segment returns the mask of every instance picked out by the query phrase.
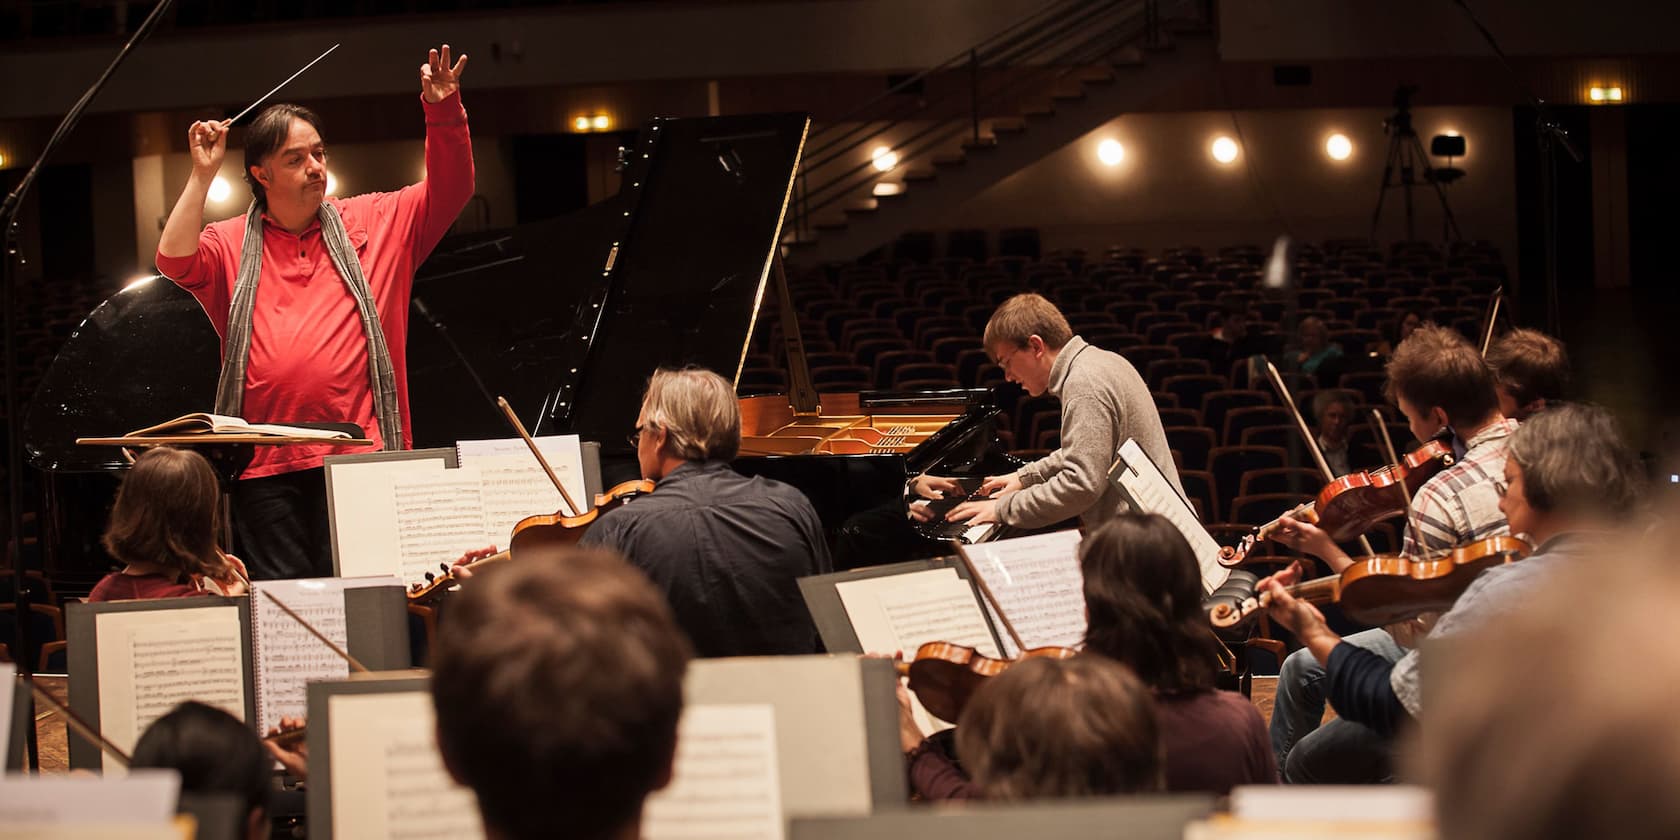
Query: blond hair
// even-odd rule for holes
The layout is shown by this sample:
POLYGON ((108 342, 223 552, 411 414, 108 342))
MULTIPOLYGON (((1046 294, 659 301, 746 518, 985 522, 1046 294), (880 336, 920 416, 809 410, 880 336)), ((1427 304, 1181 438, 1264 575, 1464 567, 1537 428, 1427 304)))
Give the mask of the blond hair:
POLYGON ((984 329, 983 344, 988 350, 1001 345, 1025 347, 1030 336, 1038 335, 1050 350, 1060 350, 1073 336, 1072 329, 1061 311, 1047 299, 1035 293, 1026 293, 1013 296, 1000 305, 984 329))
POLYGON ((642 406, 644 425, 660 427, 666 431, 668 447, 674 455, 688 461, 732 460, 738 452, 741 438, 741 423, 739 405, 732 385, 726 379, 711 371, 694 366, 678 370, 660 369, 649 380, 642 406))

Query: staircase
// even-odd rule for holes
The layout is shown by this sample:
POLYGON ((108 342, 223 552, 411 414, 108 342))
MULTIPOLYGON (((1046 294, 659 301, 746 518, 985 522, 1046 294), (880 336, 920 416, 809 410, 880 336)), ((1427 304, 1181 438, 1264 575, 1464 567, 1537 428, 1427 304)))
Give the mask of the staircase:
POLYGON ((984 190, 1121 115, 1155 103, 1198 73, 1210 73, 1218 60, 1210 4, 1197 0, 1056 0, 947 62, 918 73, 840 118, 816 128, 808 141, 784 239, 790 261, 807 264, 854 260, 935 219, 946 217, 984 190), (873 167, 870 150, 888 144, 900 158, 890 178, 873 167), (877 183, 903 183, 896 194, 876 192, 877 183))

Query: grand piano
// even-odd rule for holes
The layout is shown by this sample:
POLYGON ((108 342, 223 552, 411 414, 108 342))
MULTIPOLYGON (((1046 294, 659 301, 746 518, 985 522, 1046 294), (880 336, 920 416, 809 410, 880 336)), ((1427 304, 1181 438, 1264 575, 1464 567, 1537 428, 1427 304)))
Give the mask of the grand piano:
MULTIPOLYGON (((811 388, 796 320, 782 274, 778 242, 810 120, 802 114, 655 119, 624 152, 619 194, 570 216, 446 240, 416 275, 408 345, 411 408, 417 446, 447 446, 457 440, 509 436, 493 397, 506 396, 534 434, 574 433, 602 443, 605 480, 636 477, 633 451, 624 438, 632 431, 646 380, 657 367, 701 366, 736 380, 764 321, 777 320, 790 373, 790 394, 742 397, 743 441, 736 469, 788 482, 807 494, 825 522, 840 568, 942 549, 934 537, 994 538, 1004 532, 947 527, 916 535, 903 523, 905 480, 923 471, 964 477, 1009 472, 1018 465, 998 445, 996 409, 987 390, 818 394, 811 388)), ((86 452, 73 445, 75 437, 114 434, 210 405, 217 369, 215 335, 191 298, 162 279, 124 291, 101 306, 72 336, 35 396, 26 421, 25 438, 33 465, 52 473, 116 471, 123 466, 111 452, 86 452)))

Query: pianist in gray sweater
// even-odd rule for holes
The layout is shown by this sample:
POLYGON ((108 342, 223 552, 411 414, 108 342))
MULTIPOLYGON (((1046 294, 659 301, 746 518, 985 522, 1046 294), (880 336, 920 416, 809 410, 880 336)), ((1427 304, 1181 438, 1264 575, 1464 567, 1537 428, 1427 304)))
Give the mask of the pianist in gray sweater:
POLYGON ((980 489, 992 499, 966 502, 946 514, 949 521, 996 522, 1019 528, 1045 527, 1066 519, 1078 518, 1084 526, 1095 526, 1129 509, 1121 494, 1106 478, 1120 445, 1132 437, 1182 494, 1182 488, 1153 399, 1137 370, 1122 356, 1089 344, 1074 334, 1062 313, 1040 294, 1020 294, 1004 302, 986 325, 983 344, 1008 378, 1034 396, 1047 392, 1058 397, 1062 405, 1060 448, 1010 475, 989 477, 980 489))

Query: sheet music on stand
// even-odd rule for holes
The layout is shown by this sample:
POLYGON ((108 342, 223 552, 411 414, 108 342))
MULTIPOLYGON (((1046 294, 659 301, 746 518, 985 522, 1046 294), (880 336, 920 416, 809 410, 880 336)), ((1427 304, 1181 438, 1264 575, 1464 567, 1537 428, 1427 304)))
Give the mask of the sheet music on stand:
MULTIPOLYGON (((1082 571, 1077 554, 1082 537, 1076 529, 959 546, 958 550, 969 560, 974 572, 986 583, 1028 649, 1050 646, 1077 648, 1083 643, 1086 627, 1082 571)), ((1012 638, 1006 633, 999 635, 1006 657, 1012 658, 1020 654, 1012 638)), ((1003 626, 994 609, 982 598, 987 614, 995 626, 1003 626)))
POLYGON ((271 593, 346 651, 351 645, 346 590, 383 586, 402 587, 401 581, 393 576, 356 578, 326 578, 260 581, 252 582, 251 612, 257 732, 262 733, 278 725, 281 716, 304 718, 307 712, 307 682, 348 678, 350 665, 262 593, 271 593))
POLYGON ((1205 594, 1210 594, 1226 582, 1230 570, 1219 563, 1219 546, 1198 520, 1191 505, 1177 491, 1134 439, 1128 439, 1120 448, 1118 456, 1109 473, 1110 482, 1124 494, 1135 511, 1164 515, 1180 531, 1192 548, 1201 571, 1205 594))

